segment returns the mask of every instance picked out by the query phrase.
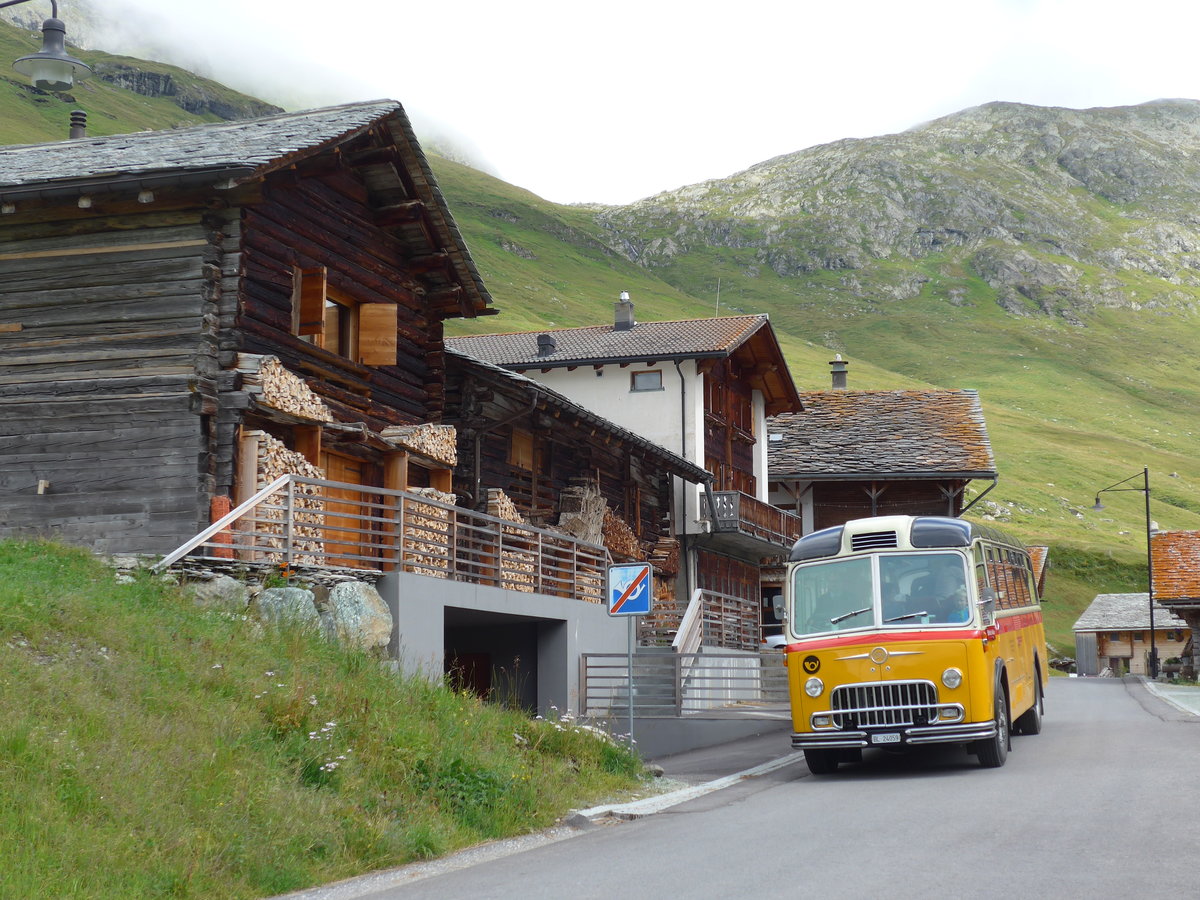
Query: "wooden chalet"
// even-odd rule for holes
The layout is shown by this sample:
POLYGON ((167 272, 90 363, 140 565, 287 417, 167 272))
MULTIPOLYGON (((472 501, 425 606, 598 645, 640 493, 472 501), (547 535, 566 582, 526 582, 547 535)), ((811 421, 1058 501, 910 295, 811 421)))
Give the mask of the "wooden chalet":
POLYGON ((409 438, 391 439, 384 432, 441 420, 444 410, 443 319, 492 313, 489 298, 400 103, 381 101, 178 130, 0 148, 0 496, 0 533, 41 533, 104 551, 165 552, 209 524, 211 511, 224 511, 280 473, 319 474, 333 481, 398 489, 432 484, 449 491, 451 461, 444 452, 413 453, 409 438))
POLYGON ((446 342, 453 349, 534 379, 631 431, 679 454, 708 472, 709 484, 702 489, 677 483, 675 528, 683 559, 675 609, 664 610, 660 631, 669 638, 695 592, 701 592, 705 619, 705 640, 709 645, 735 649, 757 649, 760 643, 760 569, 763 559, 783 556, 800 533, 800 519, 767 504, 766 416, 801 410, 801 403, 769 320, 762 314, 664 322, 637 322, 627 295, 615 304, 613 324, 553 330, 454 337, 446 342))
MULTIPOLYGON (((966 390, 859 391, 837 387, 830 390, 801 392, 805 412, 778 416, 770 420, 768 445, 772 503, 803 518, 805 533, 876 515, 961 515, 967 485, 976 480, 997 481, 996 468, 977 391, 966 390)), ((845 363, 839 359, 834 362, 835 376, 844 372, 845 363)))

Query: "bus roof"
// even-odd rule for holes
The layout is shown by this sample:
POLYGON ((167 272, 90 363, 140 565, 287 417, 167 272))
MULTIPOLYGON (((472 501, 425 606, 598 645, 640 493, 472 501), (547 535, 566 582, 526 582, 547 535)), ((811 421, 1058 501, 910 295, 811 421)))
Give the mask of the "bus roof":
POLYGON ((789 559, 794 562, 831 557, 846 553, 894 549, 921 549, 967 547, 977 538, 1024 550, 1023 544, 991 526, 959 518, 936 516, 885 516, 854 520, 801 537, 793 546, 789 559))

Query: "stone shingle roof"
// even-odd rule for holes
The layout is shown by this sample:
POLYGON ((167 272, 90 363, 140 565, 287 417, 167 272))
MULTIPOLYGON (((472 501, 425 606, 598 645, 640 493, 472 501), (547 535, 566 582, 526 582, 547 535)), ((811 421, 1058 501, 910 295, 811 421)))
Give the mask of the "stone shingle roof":
POLYGON ((617 330, 611 325, 492 334, 446 338, 447 346, 496 365, 514 368, 529 367, 554 368, 572 365, 646 360, 726 356, 768 323, 766 315, 742 316, 660 322, 639 322, 631 329, 617 330), (551 353, 539 356, 538 337, 543 334, 552 337, 557 348, 551 353))
POLYGON ((695 483, 703 483, 712 477, 707 471, 669 450, 641 436, 627 430, 583 407, 556 391, 530 378, 447 347, 446 354, 450 362, 469 369, 475 369, 514 385, 530 396, 535 396, 554 408, 571 414, 629 446, 638 448, 643 454, 655 458, 668 471, 695 483))
MULTIPOLYGON (((1148 593, 1098 594, 1072 627, 1075 632, 1098 632, 1112 630, 1129 630, 1150 629, 1150 617, 1148 593)), ((1155 601, 1155 629, 1188 629, 1186 622, 1155 601)))
MULTIPOLYGON (((223 187, 254 181, 330 148, 342 145, 375 129, 398 154, 362 164, 362 180, 385 204, 410 199, 420 200, 439 249, 446 253, 464 298, 457 304, 465 315, 490 314, 491 297, 478 272, 402 106, 395 100, 381 100, 177 129, 26 145, 0 147, 0 200, 15 203, 18 209, 49 197, 122 190, 157 189, 179 183, 223 187)), ((422 221, 390 227, 401 240, 427 241, 428 234, 422 221)), ((434 288, 453 287, 438 275, 427 276, 434 288)))
POLYGON ((800 393, 805 412, 777 416, 768 421, 768 468, 773 478, 834 479, 892 476, 915 478, 961 477, 982 478, 996 477, 995 462, 976 390, 872 391, 828 390, 800 393))
POLYGON ((1164 601, 1189 601, 1193 603, 1200 601, 1200 531, 1176 531, 1172 532, 1159 532, 1151 534, 1151 551, 1154 573, 1154 588, 1156 599, 1164 601))
POLYGON ((186 170, 252 169, 257 173, 287 165, 295 158, 364 127, 381 118, 402 111, 399 102, 387 100, 350 104, 336 107, 176 129, 28 145, 0 147, 0 188, 15 186, 186 170))

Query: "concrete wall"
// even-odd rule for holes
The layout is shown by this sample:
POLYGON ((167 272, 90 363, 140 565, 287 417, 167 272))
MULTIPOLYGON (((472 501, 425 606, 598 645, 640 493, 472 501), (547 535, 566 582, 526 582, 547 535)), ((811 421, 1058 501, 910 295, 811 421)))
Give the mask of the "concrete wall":
POLYGON ((580 653, 625 653, 627 645, 627 621, 609 616, 604 605, 403 573, 389 573, 375 586, 393 614, 394 628, 390 652, 406 672, 422 672, 437 679, 444 675, 448 624, 460 652, 477 647, 488 647, 497 659, 521 656, 523 674, 514 693, 543 715, 552 706, 576 715, 578 707, 580 653))

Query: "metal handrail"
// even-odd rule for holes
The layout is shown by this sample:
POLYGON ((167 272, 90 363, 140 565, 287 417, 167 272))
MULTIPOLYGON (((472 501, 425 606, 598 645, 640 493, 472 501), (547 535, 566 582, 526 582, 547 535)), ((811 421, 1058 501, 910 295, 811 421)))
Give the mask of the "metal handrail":
POLYGON ((458 581, 475 581, 528 592, 550 593, 603 603, 605 569, 612 560, 606 548, 565 534, 480 513, 406 491, 285 474, 160 560, 153 569, 161 571, 208 543, 222 556, 236 554, 256 562, 274 558, 290 567, 298 561, 303 565, 395 568, 458 581), (224 531, 226 540, 212 540, 224 531))
POLYGON ((294 476, 284 475, 279 477, 266 487, 214 523, 151 567, 152 572, 159 573, 219 533, 226 530, 235 522, 247 515, 250 511, 284 486, 289 484, 294 476))

